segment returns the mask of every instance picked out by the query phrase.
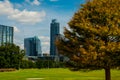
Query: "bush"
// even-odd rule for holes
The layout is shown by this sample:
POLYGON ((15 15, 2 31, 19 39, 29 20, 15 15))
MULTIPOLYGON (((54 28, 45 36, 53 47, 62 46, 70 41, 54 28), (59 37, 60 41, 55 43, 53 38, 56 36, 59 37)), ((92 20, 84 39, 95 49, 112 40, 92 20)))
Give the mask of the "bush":
POLYGON ((35 62, 34 62, 27 60, 22 60, 21 65, 20 63, 20 68, 25 69, 32 68, 36 68, 36 66, 35 62))

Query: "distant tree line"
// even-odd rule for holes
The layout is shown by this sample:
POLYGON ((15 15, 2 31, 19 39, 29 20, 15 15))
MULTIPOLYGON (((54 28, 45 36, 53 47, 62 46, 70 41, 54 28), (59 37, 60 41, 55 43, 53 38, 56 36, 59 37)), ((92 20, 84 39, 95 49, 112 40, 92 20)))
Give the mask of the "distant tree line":
POLYGON ((31 68, 39 68, 37 69, 46 68, 61 68, 65 67, 64 64, 64 62, 56 62, 52 60, 42 60, 38 59, 37 61, 26 60, 22 60, 21 65, 20 63, 20 68, 24 69, 31 68))
POLYGON ((0 69, 7 68, 12 68, 16 69, 23 68, 21 69, 34 68, 40 68, 38 69, 43 68, 55 68, 64 67, 64 63, 62 62, 56 62, 52 60, 45 60, 39 59, 35 61, 29 60, 24 60, 23 58, 25 54, 25 51, 20 49, 20 47, 14 44, 8 44, 0 46, 0 69))

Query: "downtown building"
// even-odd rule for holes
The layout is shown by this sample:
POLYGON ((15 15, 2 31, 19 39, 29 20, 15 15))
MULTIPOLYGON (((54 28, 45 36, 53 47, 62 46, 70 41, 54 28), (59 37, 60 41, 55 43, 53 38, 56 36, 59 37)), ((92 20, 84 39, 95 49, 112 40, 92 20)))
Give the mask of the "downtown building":
POLYGON ((14 32, 14 28, 9 26, 1 25, 0 26, 0 46, 3 45, 4 45, 8 43, 13 44, 13 40, 14 32))
POLYGON ((86 0, 86 2, 89 2, 93 0, 91 0, 86 0))
POLYGON ((41 43, 40 39, 39 38, 35 36, 36 37, 26 38, 24 40, 24 48, 26 52, 26 56, 29 58, 37 58, 42 56, 41 43))
POLYGON ((57 38, 57 37, 60 33, 59 27, 60 29, 60 24, 58 23, 56 19, 53 19, 50 25, 50 55, 51 57, 55 57, 59 55, 58 54, 57 48, 55 44, 55 42, 57 38))
POLYGON ((65 61, 65 57, 64 56, 59 54, 58 51, 57 46, 55 44, 56 40, 61 40, 59 39, 63 37, 60 33, 60 26, 59 21, 58 23, 56 19, 53 19, 50 25, 50 59, 58 62, 62 62, 65 61))

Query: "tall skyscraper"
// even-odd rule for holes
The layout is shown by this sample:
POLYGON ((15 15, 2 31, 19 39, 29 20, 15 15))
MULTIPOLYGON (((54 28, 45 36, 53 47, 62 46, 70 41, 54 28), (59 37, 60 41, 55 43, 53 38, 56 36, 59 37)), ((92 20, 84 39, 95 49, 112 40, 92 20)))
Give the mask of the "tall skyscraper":
POLYGON ((13 43, 13 39, 14 29, 13 27, 2 25, 0 25, 0 46, 5 44, 8 43, 13 43))
POLYGON ((93 0, 91 0, 86 0, 86 2, 89 2, 93 0))
POLYGON ((36 56, 37 57, 42 56, 41 43, 39 38, 35 36, 36 37, 26 38, 24 40, 24 47, 26 52, 26 56, 36 56))
POLYGON ((50 25, 50 56, 54 56, 53 57, 57 55, 58 53, 57 54, 57 49, 55 45, 55 42, 57 37, 60 33, 59 28, 60 24, 58 23, 56 19, 53 19, 50 25))

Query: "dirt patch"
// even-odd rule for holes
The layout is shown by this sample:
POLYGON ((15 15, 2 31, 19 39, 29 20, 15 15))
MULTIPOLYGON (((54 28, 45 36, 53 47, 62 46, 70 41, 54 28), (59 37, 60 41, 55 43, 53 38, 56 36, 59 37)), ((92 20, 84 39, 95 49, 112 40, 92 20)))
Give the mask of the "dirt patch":
POLYGON ((4 69, 0 69, 0 72, 7 72, 16 71, 16 69, 14 68, 2 68, 4 69))
POLYGON ((41 80, 45 78, 43 78, 27 78, 27 80, 41 80))

